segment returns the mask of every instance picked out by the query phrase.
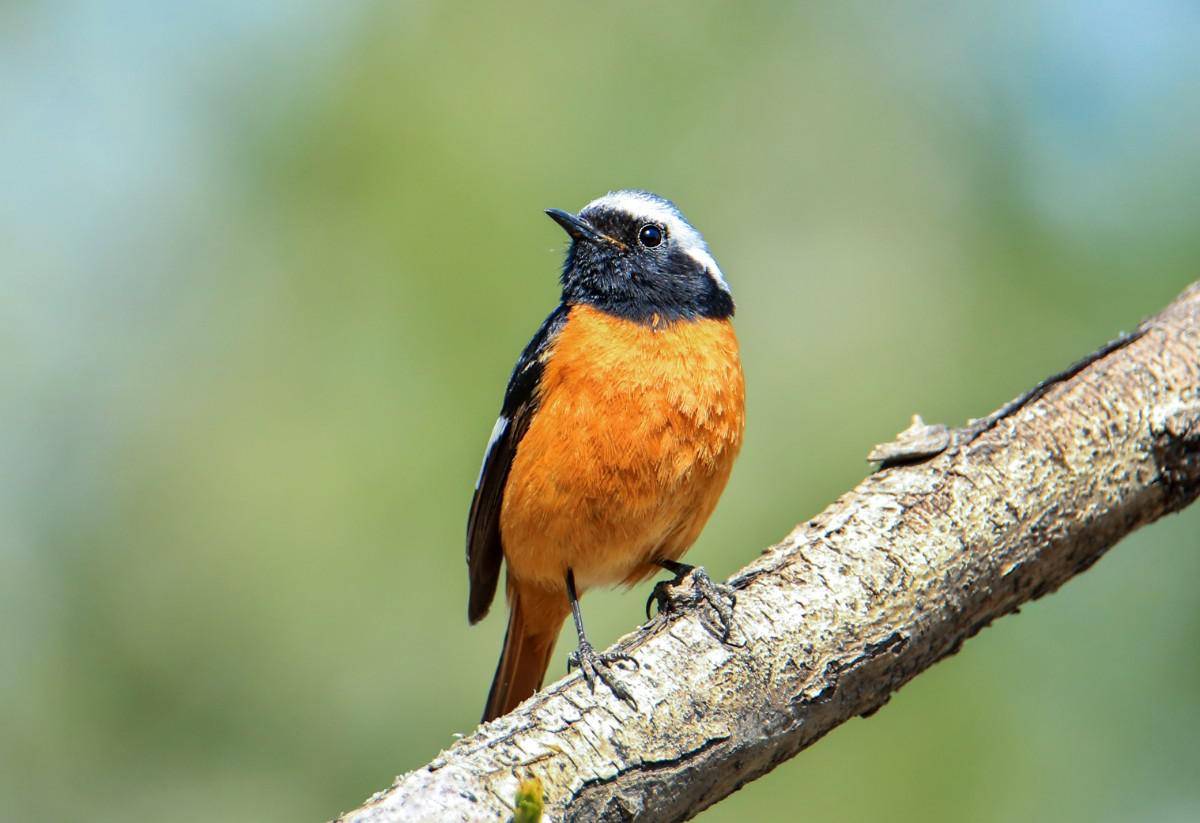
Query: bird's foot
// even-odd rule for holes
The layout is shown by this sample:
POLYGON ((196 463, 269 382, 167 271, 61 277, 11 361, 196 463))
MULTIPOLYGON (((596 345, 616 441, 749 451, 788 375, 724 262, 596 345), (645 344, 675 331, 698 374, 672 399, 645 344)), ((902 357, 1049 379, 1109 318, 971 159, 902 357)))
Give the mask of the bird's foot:
POLYGON ((677 563, 667 568, 675 573, 674 579, 658 581, 645 605, 649 619, 651 603, 657 603, 659 614, 669 614, 680 610, 685 606, 706 603, 710 608, 702 612, 702 622, 711 633, 723 642, 728 642, 734 625, 733 609, 736 604, 736 591, 728 585, 715 583, 703 568, 677 563), (690 576, 692 584, 684 591, 683 584, 690 576))
POLYGON ((632 663, 634 670, 640 667, 637 661, 627 654, 616 652, 597 653, 588 641, 582 639, 577 650, 568 656, 568 673, 575 667, 579 668, 592 693, 594 693, 596 680, 603 682, 616 697, 636 709, 638 705, 632 695, 616 676, 612 670, 620 663, 632 663))

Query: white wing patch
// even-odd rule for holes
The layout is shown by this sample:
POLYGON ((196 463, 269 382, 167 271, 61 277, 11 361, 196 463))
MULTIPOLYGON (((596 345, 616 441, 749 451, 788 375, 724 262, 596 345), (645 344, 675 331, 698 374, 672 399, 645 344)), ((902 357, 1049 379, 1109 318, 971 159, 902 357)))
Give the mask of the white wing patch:
POLYGON ((476 481, 475 488, 477 491, 481 483, 484 471, 492 452, 500 438, 504 435, 509 423, 509 419, 502 415, 496 421, 489 439, 476 481))
POLYGON ((591 209, 604 209, 621 211, 634 217, 665 226, 668 234, 678 243, 680 248, 705 268, 708 275, 720 289, 729 294, 730 289, 718 265, 712 256, 702 236, 670 202, 645 192, 633 190, 620 190, 611 192, 590 202, 580 213, 585 215, 591 209))

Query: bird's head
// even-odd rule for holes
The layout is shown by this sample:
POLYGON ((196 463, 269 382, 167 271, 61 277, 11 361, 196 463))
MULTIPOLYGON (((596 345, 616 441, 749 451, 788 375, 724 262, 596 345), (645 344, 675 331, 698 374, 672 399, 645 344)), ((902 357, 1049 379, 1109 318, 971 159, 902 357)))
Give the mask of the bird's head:
POLYGON ((550 208, 546 213, 565 230, 572 240, 564 265, 562 276, 564 302, 588 304, 619 317, 643 323, 658 323, 701 318, 722 318, 732 316, 735 307, 728 287, 701 234, 689 223, 671 201, 645 191, 623 190, 608 193, 586 205, 578 214, 550 208))

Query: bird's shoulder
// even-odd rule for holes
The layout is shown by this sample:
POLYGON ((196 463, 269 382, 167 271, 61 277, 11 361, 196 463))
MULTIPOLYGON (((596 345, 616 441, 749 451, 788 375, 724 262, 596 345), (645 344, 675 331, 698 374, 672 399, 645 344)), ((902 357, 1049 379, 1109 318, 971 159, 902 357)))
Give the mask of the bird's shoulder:
POLYGON ((515 415, 521 408, 534 400, 540 379, 544 371, 546 359, 569 319, 571 311, 569 304, 561 303, 549 314, 521 353, 514 367, 506 389, 501 412, 502 417, 515 415))

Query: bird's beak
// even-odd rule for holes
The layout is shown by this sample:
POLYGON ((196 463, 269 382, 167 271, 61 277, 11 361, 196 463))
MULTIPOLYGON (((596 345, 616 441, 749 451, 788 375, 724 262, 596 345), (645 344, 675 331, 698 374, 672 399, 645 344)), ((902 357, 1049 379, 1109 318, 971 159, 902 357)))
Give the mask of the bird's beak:
POLYGON ((585 241, 615 243, 616 241, 597 231, 588 221, 577 215, 558 209, 546 209, 546 214, 563 228, 572 239, 585 241))

